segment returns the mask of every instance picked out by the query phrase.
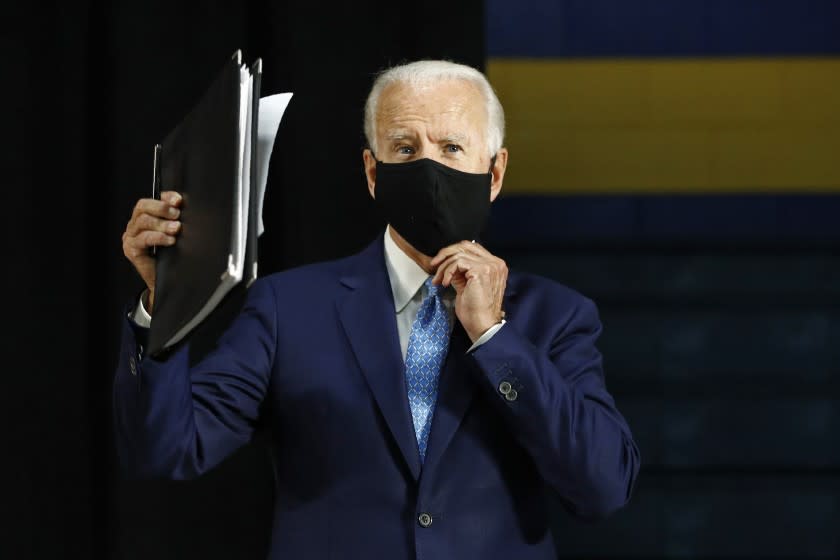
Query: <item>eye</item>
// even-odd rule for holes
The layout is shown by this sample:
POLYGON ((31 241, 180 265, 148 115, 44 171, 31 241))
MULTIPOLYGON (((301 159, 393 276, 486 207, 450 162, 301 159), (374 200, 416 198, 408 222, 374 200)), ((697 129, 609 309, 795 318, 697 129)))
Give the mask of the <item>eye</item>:
POLYGON ((414 154, 414 148, 410 146, 404 145, 396 147, 396 150, 399 154, 404 155, 410 155, 414 154))
POLYGON ((453 153, 462 152, 463 148, 459 145, 450 143, 445 146, 445 151, 449 153, 453 153))

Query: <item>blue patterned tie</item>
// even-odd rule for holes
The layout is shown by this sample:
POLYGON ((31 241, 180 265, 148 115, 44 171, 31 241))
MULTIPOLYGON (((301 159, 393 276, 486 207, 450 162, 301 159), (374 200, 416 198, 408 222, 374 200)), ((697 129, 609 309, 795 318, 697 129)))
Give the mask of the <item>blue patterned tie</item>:
POLYGON ((421 464, 424 462, 430 429, 436 401, 439 376, 447 351, 449 342, 449 325, 447 312, 439 293, 439 286, 433 286, 429 277, 425 283, 427 294, 420 307, 411 329, 406 356, 406 376, 408 395, 420 456, 421 464))

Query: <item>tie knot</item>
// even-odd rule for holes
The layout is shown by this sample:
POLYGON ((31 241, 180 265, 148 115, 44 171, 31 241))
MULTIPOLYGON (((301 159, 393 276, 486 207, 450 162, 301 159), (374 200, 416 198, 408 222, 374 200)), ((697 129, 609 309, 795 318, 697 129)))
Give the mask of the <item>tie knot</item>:
POLYGON ((432 284, 432 278, 430 277, 423 283, 427 289, 427 297, 435 297, 438 293, 440 286, 432 284))

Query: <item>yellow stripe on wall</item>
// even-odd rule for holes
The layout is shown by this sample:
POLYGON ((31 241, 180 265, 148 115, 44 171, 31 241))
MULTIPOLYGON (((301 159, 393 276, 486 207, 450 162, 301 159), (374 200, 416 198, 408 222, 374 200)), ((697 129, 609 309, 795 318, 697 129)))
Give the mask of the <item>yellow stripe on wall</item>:
POLYGON ((840 191, 840 58, 702 59, 630 59, 540 60, 504 58, 488 60, 488 75, 505 107, 507 121, 506 143, 511 153, 504 191, 526 193, 592 193, 813 192, 840 191))

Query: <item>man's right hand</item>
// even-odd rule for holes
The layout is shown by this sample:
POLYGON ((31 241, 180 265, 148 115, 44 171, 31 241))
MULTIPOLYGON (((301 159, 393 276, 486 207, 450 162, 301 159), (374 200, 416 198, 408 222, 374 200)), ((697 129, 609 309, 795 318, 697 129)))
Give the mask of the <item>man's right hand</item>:
POLYGON ((150 248, 156 246, 170 246, 175 244, 181 224, 177 219, 180 215, 181 195, 174 191, 161 192, 161 200, 151 199, 142 199, 137 202, 122 238, 124 254, 136 269, 148 288, 148 301, 144 303, 146 310, 151 314, 154 301, 155 279, 155 260, 150 253, 150 248))

